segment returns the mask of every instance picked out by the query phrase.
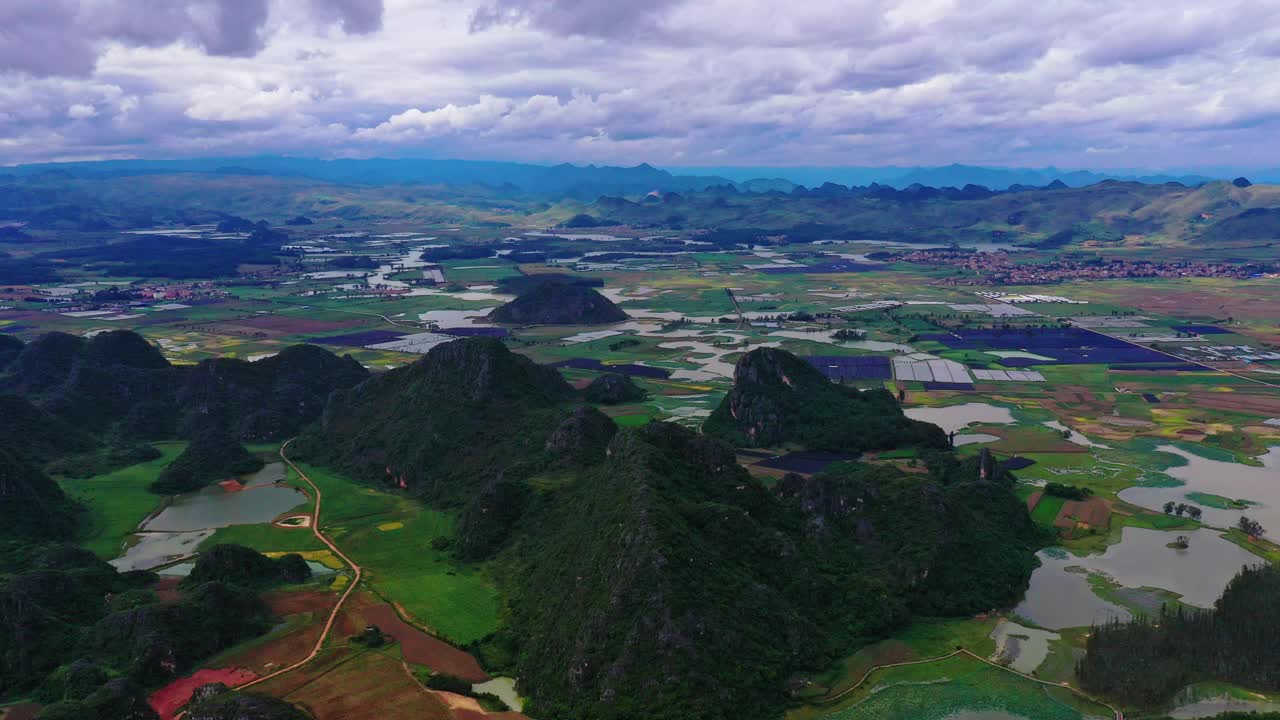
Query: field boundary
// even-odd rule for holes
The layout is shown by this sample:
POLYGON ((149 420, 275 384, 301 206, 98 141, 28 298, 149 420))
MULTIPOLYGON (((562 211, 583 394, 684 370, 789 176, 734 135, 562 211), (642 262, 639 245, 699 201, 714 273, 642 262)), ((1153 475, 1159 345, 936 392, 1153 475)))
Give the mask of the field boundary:
POLYGON ((877 665, 867 670, 857 683, 834 696, 821 700, 818 705, 832 704, 861 687, 877 671, 898 667, 928 664, 943 661, 962 654, 990 666, 1045 686, 1064 689, 1083 699, 1109 709, 1113 714, 1114 720, 1124 720, 1124 713, 1114 706, 1091 696, 1067 683, 1055 683, 1022 673, 1007 666, 1002 665, 980 656, 961 646, 954 651, 942 656, 918 660, 877 665))

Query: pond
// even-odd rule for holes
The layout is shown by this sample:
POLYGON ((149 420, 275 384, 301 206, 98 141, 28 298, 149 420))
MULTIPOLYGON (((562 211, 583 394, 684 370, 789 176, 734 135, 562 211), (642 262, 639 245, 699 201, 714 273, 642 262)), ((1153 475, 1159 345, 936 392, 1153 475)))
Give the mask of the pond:
POLYGON ((193 555, 200 543, 213 535, 214 529, 185 532, 142 532, 133 536, 135 543, 128 547, 123 555, 108 562, 122 572, 150 569, 160 566, 177 559, 193 555))
POLYGON ((1056 550, 1039 552, 1042 565, 1032 575, 1030 586, 1022 603, 1014 609, 1018 615, 1050 629, 1084 626, 1112 618, 1127 619, 1132 616, 1127 610, 1103 600, 1094 594, 1088 582, 1087 572, 1103 573, 1126 588, 1158 588, 1180 594, 1182 602, 1201 607, 1211 607, 1234 576, 1244 567, 1262 562, 1259 558, 1221 537, 1217 531, 1203 528, 1195 531, 1167 532, 1127 526, 1122 532, 1121 542, 1110 547, 1101 555, 1078 557, 1056 550), (1190 538, 1189 547, 1183 551, 1167 547, 1179 534, 1190 538))
POLYGON ((154 568, 194 554, 199 544, 212 535, 217 528, 234 525, 267 523, 283 513, 305 503, 308 497, 294 487, 276 484, 287 477, 284 464, 268 463, 261 471, 240 478, 245 488, 231 493, 217 484, 178 496, 161 512, 143 523, 135 537, 136 542, 127 548, 122 556, 111 561, 112 565, 123 571, 154 568))
POLYGON ((1014 670, 1026 674, 1034 672, 1048 657, 1050 650, 1050 642, 1062 639, 1059 634, 1023 626, 1014 622, 1002 619, 989 635, 996 643, 996 649, 990 659, 997 662, 1003 661, 1014 670))
POLYGON ((279 515, 305 502, 307 495, 289 485, 275 485, 276 481, 285 479, 284 468, 281 463, 271 463, 255 474, 245 478, 245 489, 230 493, 218 485, 212 485, 191 493, 180 495, 158 515, 145 523, 142 529, 148 532, 184 532, 244 524, 268 523, 279 515))
POLYGON ((1007 408, 985 403, 968 403, 944 407, 914 407, 905 409, 906 417, 935 424, 948 433, 957 432, 974 423, 991 424, 1012 424, 1016 421, 1011 411, 1007 408))
POLYGON ((998 441, 1002 439, 994 435, 983 433, 970 433, 966 434, 959 434, 953 437, 953 442, 954 446, 958 447, 971 444, 978 444, 998 441))
MULTIPOLYGON (((187 577, 195 567, 195 561, 174 564, 157 571, 158 575, 169 577, 187 577)), ((337 574, 336 570, 326 566, 322 563, 315 561, 306 561, 307 565, 310 569, 313 577, 321 577, 337 574)))
POLYGON ((1178 456, 1186 460, 1186 464, 1166 470, 1166 474, 1185 483, 1177 487, 1133 487, 1118 493, 1121 500, 1159 511, 1166 502, 1188 502, 1188 494, 1196 492, 1219 495, 1227 498, 1247 500, 1258 504, 1243 510, 1234 510, 1214 508, 1194 503, 1203 510, 1202 521, 1210 525, 1226 528, 1237 524, 1241 516, 1247 516, 1261 523, 1263 527, 1275 533, 1280 533, 1280 446, 1272 447, 1267 454, 1258 457, 1263 467, 1254 467, 1235 462, 1213 460, 1172 445, 1159 445, 1156 450, 1178 456))

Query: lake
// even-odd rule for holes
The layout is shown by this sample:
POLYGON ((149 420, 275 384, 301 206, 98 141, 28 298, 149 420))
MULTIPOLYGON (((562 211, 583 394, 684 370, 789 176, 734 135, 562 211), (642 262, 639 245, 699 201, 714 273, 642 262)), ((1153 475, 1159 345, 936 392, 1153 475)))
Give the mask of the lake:
POLYGON ((1222 538, 1218 532, 1204 528, 1194 531, 1166 532, 1134 527, 1124 527, 1121 542, 1110 546, 1104 554, 1078 557, 1057 549, 1039 553, 1042 565, 1034 571, 1025 599, 1015 608, 1015 613, 1049 629, 1086 626, 1113 618, 1128 619, 1132 616, 1127 610, 1103 600, 1092 592, 1085 572, 1069 570, 1074 568, 1103 573, 1126 588, 1159 588, 1179 594, 1183 603, 1210 608, 1230 581, 1243 567, 1264 562, 1247 551, 1222 538), (1166 547, 1179 535, 1187 535, 1191 543, 1185 551, 1166 547))
POLYGON ((1164 471, 1170 476, 1185 483, 1176 487, 1133 487, 1119 492, 1120 499, 1140 506, 1159 511, 1166 502, 1189 502, 1187 494, 1197 492, 1213 494, 1232 499, 1245 499, 1259 504, 1244 510, 1218 509, 1194 503, 1203 510, 1202 522, 1218 527, 1231 527, 1236 525, 1242 515, 1255 519, 1273 533, 1280 533, 1280 446, 1272 447, 1268 453, 1259 457, 1263 467, 1254 467, 1235 462, 1213 460, 1172 445, 1159 445, 1156 450, 1175 455, 1185 460, 1186 464, 1164 471))

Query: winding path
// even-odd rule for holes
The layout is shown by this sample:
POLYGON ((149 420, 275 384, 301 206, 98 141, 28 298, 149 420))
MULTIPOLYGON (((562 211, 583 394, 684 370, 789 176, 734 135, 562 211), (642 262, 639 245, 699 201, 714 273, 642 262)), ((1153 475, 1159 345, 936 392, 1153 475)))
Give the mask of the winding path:
POLYGON ((294 463, 287 456, 286 449, 293 439, 289 439, 281 447, 279 453, 283 461, 291 468, 311 487, 315 494, 315 504, 311 520, 311 529, 316 537, 332 552, 353 570, 354 576, 333 608, 327 620, 323 630, 310 654, 298 662, 240 686, 238 690, 246 689, 302 667, 316 658, 327 640, 346 601, 356 589, 362 578, 362 569, 342 552, 340 548, 320 531, 320 524, 322 493, 318 486, 294 463))

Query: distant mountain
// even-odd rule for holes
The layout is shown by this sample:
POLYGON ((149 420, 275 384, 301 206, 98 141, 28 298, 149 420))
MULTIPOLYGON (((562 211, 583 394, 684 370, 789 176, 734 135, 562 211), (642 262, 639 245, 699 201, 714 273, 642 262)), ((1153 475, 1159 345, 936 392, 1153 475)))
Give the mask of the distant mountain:
MULTIPOLYGON (((1058 179, 1070 187, 1080 187, 1107 180, 1120 180, 1154 184, 1177 182, 1187 185, 1197 185, 1215 179, 1230 179, 1240 173, 1153 173, 1136 170, 1112 171, 1064 170, 1052 167, 1042 168, 1006 168, 954 164, 946 166, 905 167, 741 167, 669 168, 672 172, 712 174, 732 179, 740 190, 760 192, 778 188, 764 186, 758 178, 771 178, 768 183, 787 182, 815 189, 827 183, 851 186, 885 185, 901 189, 917 184, 934 188, 955 187, 978 185, 994 190, 1004 190, 1016 185, 1043 187, 1058 179)), ((1265 182, 1269 173, 1262 172, 1255 174, 1265 182)), ((1280 176, 1280 170, 1270 174, 1280 176)))
POLYGON ((499 307, 491 313, 490 319, 500 323, 526 325, 592 325, 624 322, 629 319, 626 313, 610 300, 591 288, 575 284, 551 282, 541 284, 530 291, 499 307))
POLYGON ((553 166, 508 162, 420 159, 343 159, 327 160, 273 156, 226 158, 202 158, 178 160, 120 160, 22 165, 11 169, 16 176, 31 176, 56 171, 68 177, 95 178, 178 173, 209 173, 224 177, 237 175, 254 176, 265 175, 303 177, 330 182, 381 185, 413 183, 461 186, 478 185, 510 189, 530 193, 591 198, 606 194, 641 194, 653 191, 685 191, 732 183, 724 177, 675 175, 647 164, 630 167, 561 164, 553 166))

